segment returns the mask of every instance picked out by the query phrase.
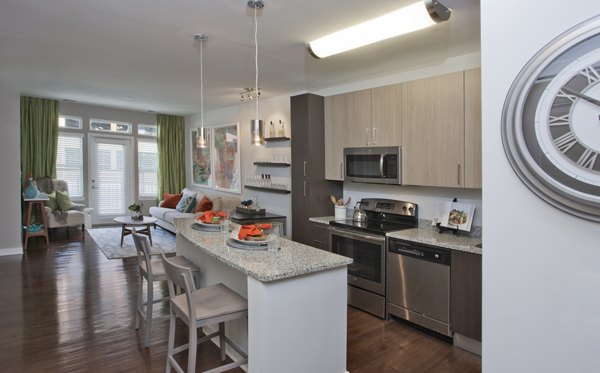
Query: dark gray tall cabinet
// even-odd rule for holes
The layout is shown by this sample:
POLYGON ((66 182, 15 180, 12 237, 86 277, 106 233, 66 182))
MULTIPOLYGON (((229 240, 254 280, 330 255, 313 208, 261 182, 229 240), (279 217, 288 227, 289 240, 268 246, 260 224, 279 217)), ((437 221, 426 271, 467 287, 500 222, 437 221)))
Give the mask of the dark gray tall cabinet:
POLYGON ((309 221, 309 217, 333 216, 334 208, 329 196, 334 195, 341 198, 343 187, 342 182, 325 180, 325 173, 324 108, 324 97, 312 94, 303 94, 291 97, 291 122, 292 190, 292 240, 298 242, 313 246, 313 224, 309 221))

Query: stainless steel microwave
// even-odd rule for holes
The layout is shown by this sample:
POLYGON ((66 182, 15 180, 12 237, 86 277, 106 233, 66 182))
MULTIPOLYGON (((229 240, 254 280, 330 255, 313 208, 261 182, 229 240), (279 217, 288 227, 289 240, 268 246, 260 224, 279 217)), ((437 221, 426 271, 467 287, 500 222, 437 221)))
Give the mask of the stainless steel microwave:
POLYGON ((344 180, 356 182, 387 184, 401 184, 401 146, 394 146, 390 147, 370 147, 344 148, 344 159, 345 171, 344 180))

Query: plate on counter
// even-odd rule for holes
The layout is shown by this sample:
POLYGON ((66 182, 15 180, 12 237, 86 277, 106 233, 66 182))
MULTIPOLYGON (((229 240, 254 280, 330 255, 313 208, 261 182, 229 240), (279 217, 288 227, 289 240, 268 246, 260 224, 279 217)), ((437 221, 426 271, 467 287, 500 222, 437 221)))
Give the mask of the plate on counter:
POLYGON ((266 245, 270 242, 274 240, 275 238, 274 236, 269 234, 265 239, 259 240, 251 240, 239 239, 238 236, 237 231, 235 235, 236 236, 232 236, 231 239, 241 244, 252 246, 261 245, 266 245))
POLYGON ((232 238, 227 239, 226 244, 231 247, 244 250, 268 250, 268 242, 264 241, 248 241, 236 239, 232 238), (251 242, 253 244, 247 244, 251 242))
MULTIPOLYGON (((201 231, 218 232, 220 231, 221 224, 209 224, 197 221, 192 224, 190 228, 201 231)), ((232 229, 231 223, 229 227, 229 228, 230 232, 232 229)))

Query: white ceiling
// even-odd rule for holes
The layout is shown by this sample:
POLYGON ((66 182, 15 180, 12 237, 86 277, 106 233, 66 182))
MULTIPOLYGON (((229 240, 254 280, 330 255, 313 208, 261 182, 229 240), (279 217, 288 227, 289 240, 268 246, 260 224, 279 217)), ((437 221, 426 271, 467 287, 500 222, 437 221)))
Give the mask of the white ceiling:
MULTIPOLYGON (((186 115, 200 111, 199 49, 192 36, 203 33, 210 38, 204 48, 204 83, 205 111, 238 104, 242 87, 254 87, 253 10, 247 7, 245 0, 0 0, 0 81, 24 95, 63 99, 112 107, 186 115)), ((424 30, 322 60, 313 59, 305 50, 304 43, 334 31, 399 8, 415 0, 264 0, 265 6, 258 18, 259 66, 259 84, 265 97, 288 93, 314 90, 379 76, 406 69, 411 66, 438 63, 449 57, 480 51, 480 0, 440 0, 454 11, 449 21, 424 30)))

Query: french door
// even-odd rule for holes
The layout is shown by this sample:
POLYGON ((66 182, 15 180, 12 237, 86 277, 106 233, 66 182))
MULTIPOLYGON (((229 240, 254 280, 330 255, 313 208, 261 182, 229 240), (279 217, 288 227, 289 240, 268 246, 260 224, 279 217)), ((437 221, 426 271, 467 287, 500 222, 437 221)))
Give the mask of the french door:
POLYGON ((110 223, 114 217, 128 214, 127 207, 134 202, 133 184, 132 143, 131 138, 114 137, 89 134, 89 175, 90 181, 89 185, 90 207, 94 207, 94 223, 110 223))

